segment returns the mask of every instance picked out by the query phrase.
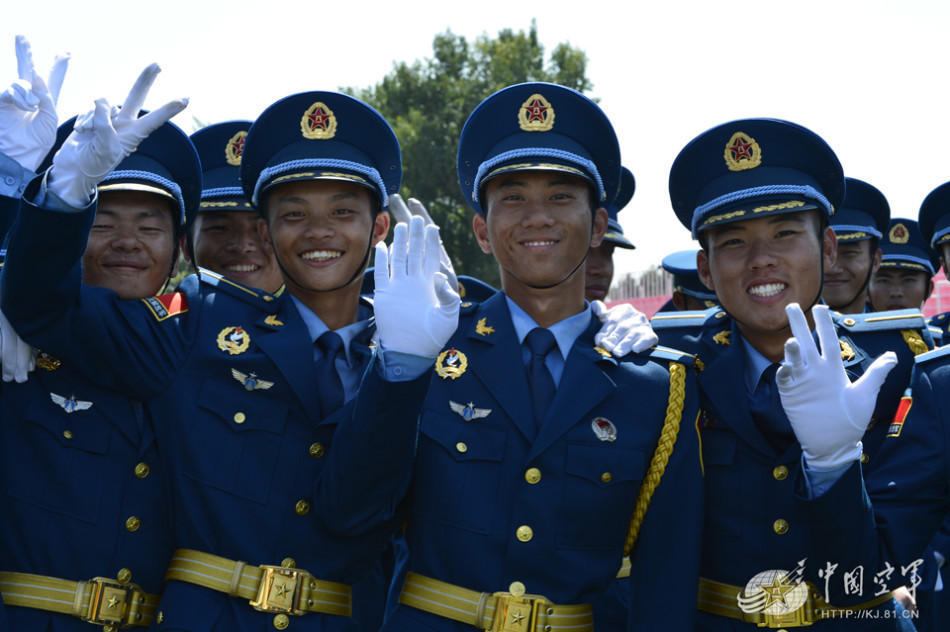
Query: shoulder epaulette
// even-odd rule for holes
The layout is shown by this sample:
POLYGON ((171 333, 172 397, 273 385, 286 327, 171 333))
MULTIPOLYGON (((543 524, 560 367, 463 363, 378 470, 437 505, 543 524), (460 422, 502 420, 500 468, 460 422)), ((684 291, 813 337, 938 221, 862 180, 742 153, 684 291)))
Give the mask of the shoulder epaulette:
POLYGON ((255 299, 265 304, 272 304, 276 299, 285 290, 283 285, 275 294, 271 294, 258 289, 249 287, 225 277, 217 273, 203 268, 199 268, 199 276, 202 284, 214 287, 216 290, 223 291, 230 295, 246 300, 254 301, 255 299))
POLYGON ((939 347, 933 350, 920 354, 915 357, 915 364, 922 364, 941 358, 950 356, 950 345, 939 347))
POLYGON ((177 292, 167 294, 141 299, 156 319, 160 322, 188 311, 187 299, 183 293, 177 292))
POLYGON ((722 321, 726 317, 726 313, 718 306, 706 310, 666 312, 659 312, 652 317, 651 322, 651 326, 655 329, 690 328, 700 328, 706 326, 711 323, 717 323, 722 321))
POLYGON ((698 361, 697 357, 693 354, 670 347, 660 345, 656 345, 650 349, 641 353, 639 355, 656 359, 680 363, 688 366, 692 366, 698 361))
POLYGON ((928 319, 928 324, 933 325, 941 326, 946 324, 949 312, 945 312, 943 313, 937 314, 928 319))
POLYGON ((926 325, 925 318, 919 310, 911 309, 854 314, 835 314, 834 319, 838 326, 852 333, 910 329, 923 329, 926 325))
POLYGON ((944 332, 940 327, 933 326, 928 324, 928 328, 932 335, 939 337, 943 336, 944 332))

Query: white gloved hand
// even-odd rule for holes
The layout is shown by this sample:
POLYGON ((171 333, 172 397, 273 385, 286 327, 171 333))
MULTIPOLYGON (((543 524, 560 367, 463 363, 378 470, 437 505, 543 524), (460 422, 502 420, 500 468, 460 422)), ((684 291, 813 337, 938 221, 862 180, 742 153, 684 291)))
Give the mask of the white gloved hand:
POLYGON ((69 54, 58 55, 55 59, 47 81, 43 80, 35 71, 31 48, 27 38, 18 34, 15 39, 18 78, 7 90, 0 94, 0 151, 16 161, 25 168, 34 172, 55 143, 58 121, 56 105, 69 60, 69 54))
MULTIPOLYGON (((399 194, 390 195, 389 209, 397 223, 409 224, 412 217, 416 216, 422 218, 425 226, 436 225, 421 202, 413 197, 409 199, 408 206, 399 194)), ((458 288, 457 277, 452 262, 440 240, 439 244, 440 250, 440 270, 447 278, 453 288, 458 288)))
POLYGON ((808 467, 815 470, 833 470, 859 459, 862 453, 861 439, 871 419, 878 393, 889 372, 897 363, 896 353, 890 351, 878 357, 858 380, 851 384, 846 374, 835 329, 828 307, 823 305, 813 306, 812 312, 821 348, 820 354, 809 330, 805 316, 797 303, 791 303, 786 308, 793 337, 786 342, 784 360, 777 373, 777 383, 784 409, 803 451, 808 467))
POLYGON ((0 363, 2 363, 2 381, 7 382, 15 381, 20 383, 27 382, 29 372, 35 368, 33 349, 18 336, 4 314, 0 311, 0 363))
POLYGON ((658 338, 645 315, 628 303, 618 304, 608 310, 602 301, 596 300, 591 303, 592 312, 604 324, 594 338, 595 343, 616 356, 621 357, 631 352, 640 353, 658 344, 658 338))
POLYGON ((380 347, 387 352, 397 352, 435 359, 457 328, 460 303, 458 294, 445 275, 440 272, 438 227, 434 225, 426 226, 422 217, 413 217, 408 227, 405 223, 396 224, 391 248, 381 242, 376 247, 374 309, 380 347))
POLYGON ((174 100, 142 116, 138 116, 150 88, 160 70, 157 64, 151 64, 138 77, 121 109, 111 108, 105 98, 95 101, 95 109, 77 118, 72 132, 54 157, 48 183, 49 189, 72 207, 84 207, 91 201, 97 185, 152 132, 186 107, 187 99, 174 100))

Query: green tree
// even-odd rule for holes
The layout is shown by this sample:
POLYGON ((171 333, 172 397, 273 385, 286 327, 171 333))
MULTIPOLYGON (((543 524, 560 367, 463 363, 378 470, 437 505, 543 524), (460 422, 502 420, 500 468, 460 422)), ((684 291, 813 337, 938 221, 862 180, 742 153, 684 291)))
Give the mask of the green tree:
POLYGON ((546 62, 544 48, 538 40, 536 25, 533 21, 528 31, 501 30, 495 39, 483 34, 472 43, 450 31, 434 36, 433 57, 411 63, 395 63, 392 71, 374 86, 364 89, 342 88, 376 108, 392 125, 401 144, 404 168, 401 194, 421 200, 441 228, 442 238, 458 273, 472 275, 498 286, 499 276, 495 262, 480 251, 471 229, 471 210, 462 198, 456 175, 456 158, 459 134, 469 113, 486 97, 505 86, 528 81, 545 81, 557 83, 585 92, 593 86, 586 76, 587 59, 584 52, 565 43, 558 44, 546 62))

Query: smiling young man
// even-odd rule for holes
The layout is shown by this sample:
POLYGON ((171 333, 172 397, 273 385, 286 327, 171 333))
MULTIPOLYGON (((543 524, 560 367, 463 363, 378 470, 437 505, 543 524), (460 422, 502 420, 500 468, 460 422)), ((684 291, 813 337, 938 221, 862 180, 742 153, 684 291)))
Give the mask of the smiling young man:
MULTIPOLYGON (((747 119, 721 125, 701 134, 680 152, 670 172, 670 197, 677 216, 701 243, 696 263, 702 282, 717 295, 722 308, 682 314, 657 330, 662 343, 696 353, 703 366, 698 376, 701 398, 706 502, 697 630, 733 632, 762 626, 780 628, 813 625, 816 630, 892 630, 894 607, 891 597, 867 595, 851 609, 870 609, 860 621, 834 618, 823 594, 803 582, 821 585, 818 570, 826 560, 813 557, 812 526, 801 508, 795 491, 801 468, 802 452, 780 402, 774 378, 791 330, 785 308, 791 302, 811 307, 821 299, 823 271, 834 263, 837 241, 827 219, 844 197, 844 175, 835 155, 819 136, 793 123, 770 119, 747 119)), ((868 357, 854 340, 844 339, 840 347, 850 369, 859 373, 868 357)), ((912 365, 912 355, 900 337, 875 331, 876 338, 905 347, 905 364, 912 365)), ((887 403, 898 398, 907 381, 882 394, 887 403)), ((853 322, 852 328, 859 331, 863 323, 853 322)))
MULTIPOLYGON (((417 418, 428 379, 420 378, 455 327, 459 299, 438 272, 439 249, 437 228, 396 231, 390 268, 377 281, 375 322, 379 329, 379 355, 370 350, 371 321, 357 294, 369 249, 385 235, 387 197, 399 187, 401 167, 398 143, 389 125, 369 105, 332 91, 304 93, 279 101, 262 114, 249 133, 242 164, 246 196, 265 210, 278 256, 288 274, 288 290, 279 297, 248 288, 206 270, 185 280, 177 293, 131 302, 80 284, 74 274, 79 255, 75 242, 95 204, 83 209, 90 182, 112 159, 102 148, 134 149, 138 119, 128 118, 157 69, 148 70, 120 112, 113 115, 105 102, 97 103, 93 126, 82 125, 57 154, 48 177, 52 191, 71 200, 65 210, 25 204, 13 229, 17 241, 4 271, 3 305, 26 338, 54 351, 96 382, 146 398, 173 497, 173 556, 155 621, 166 630, 253 630, 269 627, 309 630, 355 630, 353 609, 361 606, 351 587, 374 565, 392 530, 388 527, 360 535, 332 536, 322 525, 324 508, 314 501, 314 484, 335 485, 323 468, 339 419, 366 415, 395 426, 417 418), (56 244, 39 277, 33 273, 38 241, 56 244)), ((123 527, 131 533, 147 526, 130 518, 123 527)), ((384 262, 389 252, 384 246, 376 252, 384 262)))
POLYGON ((838 242, 838 253, 834 263, 825 273, 822 298, 833 310, 844 314, 861 313, 866 311, 868 300, 868 285, 872 276, 877 270, 881 260, 880 240, 887 229, 890 211, 887 201, 881 192, 866 182, 853 178, 846 178, 845 198, 842 206, 832 217, 830 222, 838 242))
POLYGON ((345 472, 348 486, 327 489, 326 502, 335 532, 355 533, 389 517, 405 498, 409 558, 398 606, 389 615, 383 630, 600 630, 591 605, 613 583, 625 551, 631 554, 631 599, 642 606, 631 630, 690 629, 695 595, 701 480, 690 357, 671 350, 615 357, 596 346, 593 338, 599 326, 585 301, 585 259, 601 241, 608 225, 604 204, 616 188, 620 169, 619 148, 611 124, 597 105, 573 90, 551 84, 531 83, 512 86, 490 96, 470 116, 461 134, 458 167, 462 192, 476 212, 472 226, 481 248, 497 260, 504 289, 482 303, 465 308, 458 331, 438 357, 421 419, 402 426, 341 424, 329 467, 345 472), (666 472, 660 475, 654 462, 664 462, 666 472))
POLYGON ((933 291, 933 283, 932 278, 940 262, 939 256, 924 240, 916 221, 902 218, 895 218, 890 221, 887 233, 881 247, 883 254, 881 265, 872 276, 869 286, 869 300, 874 311, 909 309, 920 310, 933 291))
POLYGON ((195 266, 210 270, 247 286, 275 294, 284 282, 271 248, 263 239, 259 228, 260 216, 244 195, 240 181, 240 167, 247 131, 252 123, 248 121, 233 121, 208 126, 191 135, 191 139, 199 153, 203 171, 202 199, 196 217, 192 220, 187 237, 183 244, 186 255, 195 266))

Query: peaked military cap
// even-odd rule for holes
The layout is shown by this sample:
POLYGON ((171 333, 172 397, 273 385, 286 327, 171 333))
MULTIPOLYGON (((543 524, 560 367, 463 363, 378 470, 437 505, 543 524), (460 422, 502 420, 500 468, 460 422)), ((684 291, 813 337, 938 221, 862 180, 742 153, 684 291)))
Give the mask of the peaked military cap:
POLYGON ((605 242, 612 243, 619 247, 629 249, 635 249, 635 245, 625 236, 618 217, 619 213, 632 199, 635 189, 635 179, 633 174, 627 167, 621 167, 621 173, 619 189, 613 201, 606 206, 608 217, 608 228, 604 238, 605 242))
POLYGON ((924 240, 917 222, 913 220, 902 218, 895 218, 890 221, 889 229, 880 244, 883 253, 881 268, 896 268, 921 271, 933 275, 939 266, 939 258, 937 254, 924 240))
POLYGON ((935 249, 945 243, 950 242, 950 181, 939 186, 929 193, 920 207, 918 218, 920 231, 925 242, 935 249))
POLYGON ((889 205, 885 197, 878 189, 866 182, 853 178, 846 178, 845 196, 841 207, 831 219, 830 224, 840 242, 860 241, 874 238, 881 239, 888 228, 890 213, 889 205))
POLYGON ((251 125, 251 121, 230 121, 207 126, 191 135, 191 139, 199 155, 203 171, 203 183, 199 212, 218 211, 255 211, 253 207, 245 196, 240 181, 240 168, 246 134, 251 125))
POLYGON ((661 266, 665 270, 673 275, 673 290, 693 297, 701 301, 718 301, 716 294, 708 289, 699 278, 696 262, 697 249, 673 252, 662 259, 661 266))
POLYGON ((268 107, 251 126, 246 138, 241 163, 241 180, 245 196, 257 207, 263 193, 273 186, 284 182, 327 179, 349 181, 367 187, 377 195, 383 208, 388 207, 388 196, 398 191, 402 176, 401 152, 397 139, 390 125, 376 110, 356 98, 336 92, 316 91, 296 94, 280 100, 268 107))
POLYGON ((809 130, 795 123, 774 119, 745 119, 724 124, 704 132, 689 143, 677 156, 670 172, 669 189, 674 211, 683 225, 690 229, 695 239, 701 231, 717 225, 773 215, 816 209, 830 217, 844 198, 844 175, 837 157, 824 140, 809 130))
MULTIPOLYGON (((171 199, 175 203, 180 229, 197 212, 202 188, 202 169, 196 149, 187 135, 174 123, 166 122, 139 143, 138 147, 101 181, 98 187, 99 191, 127 190, 148 192, 171 199)), ((53 157, 72 131, 77 117, 73 117, 58 128, 56 142, 39 169, 44 170, 52 164, 53 157)))
POLYGON ((464 197, 477 213, 485 214, 480 191, 486 181, 505 173, 528 170, 548 170, 565 172, 584 178, 591 184, 601 205, 605 206, 617 193, 620 176, 620 151, 616 135, 609 120, 597 104, 573 89, 551 83, 535 82, 509 86, 486 98, 469 116, 461 133, 457 163, 459 183, 464 197))

